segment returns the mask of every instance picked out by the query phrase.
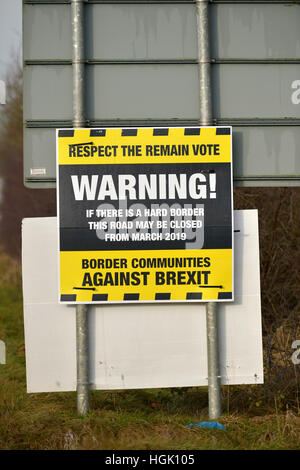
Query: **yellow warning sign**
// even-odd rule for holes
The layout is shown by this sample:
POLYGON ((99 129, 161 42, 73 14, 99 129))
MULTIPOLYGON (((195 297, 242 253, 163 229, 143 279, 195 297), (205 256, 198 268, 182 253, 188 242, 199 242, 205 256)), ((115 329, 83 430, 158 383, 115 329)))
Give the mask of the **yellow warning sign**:
POLYGON ((231 127, 194 127, 187 128, 90 129, 66 129, 57 131, 59 243, 60 247, 60 303, 185 301, 233 301, 232 173, 231 164, 231 127))

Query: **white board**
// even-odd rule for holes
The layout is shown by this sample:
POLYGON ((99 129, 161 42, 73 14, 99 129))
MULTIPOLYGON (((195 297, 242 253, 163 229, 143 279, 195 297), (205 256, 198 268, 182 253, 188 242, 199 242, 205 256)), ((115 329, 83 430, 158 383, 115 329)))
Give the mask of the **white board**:
POLYGON ((6 346, 4 342, 5 341, 0 340, 0 364, 6 364, 6 346))
MULTIPOLYGON (((89 320, 90 340, 90 380, 92 389, 123 389, 199 386, 207 385, 206 319, 205 304, 159 304, 101 305, 90 306, 89 320)), ((60 305, 58 301, 57 230, 57 218, 24 218, 22 228, 23 290, 27 388, 28 393, 43 392, 76 391, 76 357, 75 306, 60 305)), ((221 382, 225 384, 254 384, 263 383, 263 373, 258 228, 258 215, 256 210, 234 211, 235 245, 235 302, 219 304, 221 382)))

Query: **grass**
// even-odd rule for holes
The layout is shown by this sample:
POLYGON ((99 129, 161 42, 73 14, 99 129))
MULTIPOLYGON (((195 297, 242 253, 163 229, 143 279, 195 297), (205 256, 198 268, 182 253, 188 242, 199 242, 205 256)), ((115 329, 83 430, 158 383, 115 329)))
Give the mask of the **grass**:
POLYGON ((78 417, 76 407, 76 393, 62 393, 26 394, 25 358, 22 297, 20 263, 0 251, 0 339, 5 341, 7 349, 7 365, 0 365, 0 449, 70 449, 120 449, 137 450, 141 449, 162 450, 224 449, 233 450, 256 449, 300 449, 300 408, 299 379, 300 365, 294 365, 291 360, 293 340, 300 339, 300 274, 298 261, 300 254, 300 188, 255 188, 244 190, 235 190, 235 209, 257 208, 259 212, 262 304, 265 380, 264 385, 234 386, 223 387, 223 414, 218 421, 226 426, 226 431, 187 427, 188 423, 208 420, 207 388, 190 388, 114 391, 91 391, 91 413, 85 418, 78 417))
POLYGON ((160 391, 95 392, 91 394, 91 412, 87 418, 79 418, 76 414, 76 402, 75 393, 32 395, 25 396, 24 386, 22 391, 15 382, 9 390, 9 395, 18 390, 17 397, 14 403, 1 402, 1 422, 0 443, 1 449, 56 449, 75 450, 85 449, 96 450, 107 449, 124 449, 133 450, 146 449, 165 450, 180 449, 185 450, 208 449, 299 449, 300 418, 291 413, 276 413, 257 416, 244 413, 240 415, 225 413, 219 421, 226 425, 226 431, 191 428, 185 426, 190 422, 208 419, 206 410, 197 413, 198 402, 206 401, 206 393, 202 390, 187 390, 182 396, 182 400, 188 401, 192 398, 188 407, 181 407, 181 401, 171 397, 158 408, 153 408, 151 400, 145 398, 149 392, 152 397, 159 398, 160 391), (172 404, 173 412, 169 411, 169 400, 172 404))
MULTIPOLYGON (((26 387, 22 300, 20 269, 18 264, 2 254, 0 258, 0 271, 2 275, 0 282, 0 338, 5 341, 7 349, 7 365, 0 365, 0 449, 19 450, 39 450, 124 449, 129 450, 150 449, 154 450, 237 449, 299 449, 300 433, 300 418, 295 387, 285 390, 287 382, 276 384, 268 381, 265 385, 223 387, 223 414, 219 421, 226 426, 226 431, 186 427, 191 422, 208 421, 207 392, 206 388, 190 388, 118 391, 91 391, 91 413, 85 418, 78 417, 76 407, 76 393, 27 394, 26 387)), ((284 347, 285 330, 283 326, 278 334, 284 347)), ((296 373, 290 365, 289 374, 296 373)))

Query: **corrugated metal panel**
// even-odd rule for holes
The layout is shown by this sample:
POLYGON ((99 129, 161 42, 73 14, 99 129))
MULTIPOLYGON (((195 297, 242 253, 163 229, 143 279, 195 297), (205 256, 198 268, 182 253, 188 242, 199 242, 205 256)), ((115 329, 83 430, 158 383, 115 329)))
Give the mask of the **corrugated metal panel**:
POLYGON ((213 69, 213 88, 214 116, 217 118, 259 118, 300 118, 300 107, 293 104, 291 99, 293 91, 292 84, 299 75, 300 68, 298 64, 291 64, 284 66, 280 64, 223 64, 221 65, 215 65, 213 69))
POLYGON ((72 66, 27 66, 24 71, 24 115, 26 119, 72 119, 72 66))
POLYGON ((24 32, 23 41, 23 54, 24 60, 40 60, 55 59, 59 60, 72 58, 72 40, 71 21, 70 6, 61 4, 55 5, 24 5, 23 10, 23 28, 24 32))
POLYGON ((199 119, 199 100, 197 67, 192 65, 183 66, 179 65, 110 65, 108 66, 87 66, 87 87, 91 91, 87 104, 87 112, 90 119, 199 119))
POLYGON ((27 180, 27 186, 39 189, 45 187, 53 187, 56 179, 56 157, 55 159, 56 150, 55 141, 56 137, 56 133, 55 129, 29 129, 25 127, 23 136, 24 142, 24 154, 27 156, 24 159, 24 174, 27 180))
POLYGON ((266 58, 277 59, 281 59, 292 58, 299 59, 300 55, 300 36, 299 32, 300 16, 300 9, 296 2, 285 4, 270 4, 273 2, 266 2, 266 4, 256 4, 252 2, 237 4, 217 4, 213 6, 212 11, 211 31, 212 35, 216 40, 212 40, 212 57, 216 58, 231 59, 237 58, 252 59, 262 59, 266 58))
POLYGON ((88 37, 87 48, 88 58, 107 60, 119 59, 128 60, 161 59, 195 59, 197 55, 196 20, 194 4, 186 5, 175 4, 171 5, 144 5, 91 5, 87 12, 88 37))
MULTIPOLYGON (((300 122, 300 78, 299 74, 300 52, 300 9, 297 2, 227 1, 215 0, 211 6, 213 102, 215 124, 233 124, 235 171, 236 183, 248 185, 267 185, 298 184, 300 172, 297 153, 299 141, 297 134, 300 122)), ((122 1, 90 0, 86 7, 87 43, 87 126, 198 125, 200 99, 198 87, 196 22, 195 5, 193 1, 122 1)), ((24 172, 26 184, 30 187, 55 185, 55 127, 72 127, 72 60, 70 3, 62 0, 50 2, 34 0, 24 0, 24 59, 25 63, 24 82, 24 172), (46 173, 32 172, 32 168, 46 168, 46 173)))
MULTIPOLYGON (((87 66, 86 77, 86 84, 89 91, 87 98, 87 115, 89 119, 157 119, 188 118, 195 119, 199 118, 199 95, 195 98, 197 91, 197 67, 192 65, 184 67, 177 65, 120 65, 100 66, 87 66)), ((31 66, 26 68, 25 75, 24 100, 24 110, 26 118, 32 120, 72 119, 72 66, 31 66)))
MULTIPOLYGON (((86 69, 87 101, 87 115, 90 120, 105 119, 200 119, 199 108, 198 72, 197 65, 187 64, 183 66, 179 64, 168 65, 148 64, 116 64, 112 65, 88 65, 86 69)), ((294 64, 287 67, 276 64, 264 65, 260 64, 218 65, 213 68, 214 117, 223 119, 240 118, 244 119, 263 118, 300 118, 300 107, 292 103, 292 84, 299 72, 299 65, 294 64)), ((27 119, 47 120, 52 119, 72 119, 72 66, 63 65, 35 66, 26 66, 25 73, 24 98, 24 111, 27 119)))
MULTIPOLYGON (((177 59, 197 59, 197 47, 195 5, 191 3, 183 4, 117 4, 95 4, 87 5, 86 21, 87 29, 87 59, 114 60, 177 59)), ((212 57, 216 59, 288 59, 300 59, 300 36, 298 31, 300 22, 300 10, 296 5, 272 4, 214 4, 211 8, 212 57), (289 31, 283 41, 281 31, 289 31)), ((24 60, 71 60, 72 54, 70 8, 68 4, 24 5, 24 60), (43 38, 42 42, 36 38, 43 38)))
POLYGON ((270 186, 278 184, 278 178, 282 178, 283 186, 294 186, 300 184, 300 160, 299 156, 300 140, 299 126, 280 126, 274 127, 270 126, 262 127, 264 126, 238 127, 234 127, 233 140, 233 163, 235 179, 235 185, 242 186, 258 186, 257 181, 260 180, 263 186, 270 186))

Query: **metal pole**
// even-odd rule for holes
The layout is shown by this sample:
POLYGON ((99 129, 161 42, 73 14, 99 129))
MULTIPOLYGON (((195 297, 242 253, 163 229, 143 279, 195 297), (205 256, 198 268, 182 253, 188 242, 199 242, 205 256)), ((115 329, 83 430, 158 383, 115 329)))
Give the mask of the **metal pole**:
MULTIPOLYGON (((210 42, 209 29, 209 0, 196 0, 197 14, 198 59, 199 75, 200 107, 200 125, 205 126, 209 126, 213 124, 212 109, 211 72, 210 42)), ((219 358, 218 331, 218 306, 216 302, 207 302, 206 307, 207 347, 208 363, 208 384, 209 406, 209 418, 214 419, 219 417, 221 413, 221 388, 219 358)))
POLYGON ((209 126, 213 124, 212 109, 211 73, 210 41, 209 34, 209 0, 196 0, 197 14, 197 26, 198 48, 199 87, 200 95, 200 124, 204 126, 209 126))
POLYGON ((73 66, 73 127, 85 127, 85 85, 84 87, 85 79, 85 61, 84 38, 84 0, 71 0, 72 27, 73 51, 73 58, 72 62, 73 66))
MULTIPOLYGON (((73 52, 73 128, 85 127, 85 61, 84 38, 84 0, 71 0, 72 30, 73 52)), ((76 346, 77 368, 77 410, 79 415, 84 416, 89 412, 89 348, 88 319, 88 305, 78 304, 76 307, 76 346)))
POLYGON ((220 373, 219 358, 218 335, 218 304, 215 302, 208 302, 206 305, 206 317, 207 339, 208 372, 208 384, 209 406, 209 417, 212 419, 217 419, 221 414, 221 386, 220 373))
POLYGON ((89 346, 88 323, 88 305, 82 304, 78 304, 76 307, 76 343, 77 365, 77 410, 79 415, 86 416, 89 411, 89 346))

